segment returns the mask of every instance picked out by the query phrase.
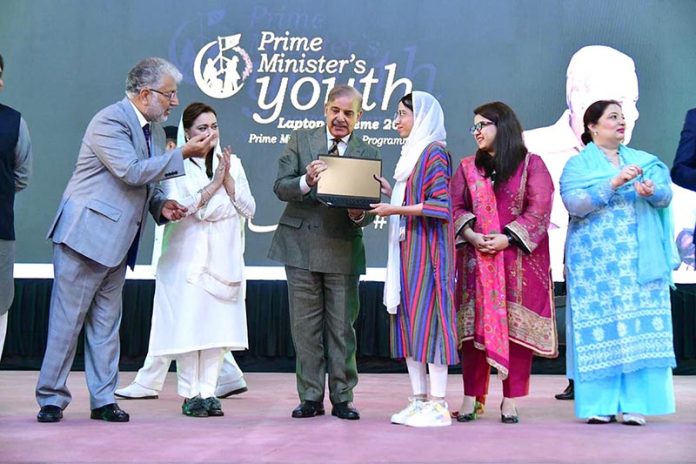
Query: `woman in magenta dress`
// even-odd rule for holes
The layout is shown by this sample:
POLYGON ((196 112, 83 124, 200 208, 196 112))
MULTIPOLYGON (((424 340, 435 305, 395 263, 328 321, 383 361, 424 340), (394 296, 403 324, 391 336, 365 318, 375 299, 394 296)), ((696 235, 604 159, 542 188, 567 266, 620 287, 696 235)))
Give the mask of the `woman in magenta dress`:
POLYGON ((391 202, 374 205, 373 212, 381 216, 390 216, 389 249, 384 303, 390 313, 391 349, 393 358, 406 358, 413 394, 407 407, 391 417, 393 423, 417 427, 447 426, 452 423, 445 399, 448 366, 458 362, 453 289, 454 242, 449 195, 449 182, 452 168, 450 155, 445 148, 444 116, 440 105, 436 99, 427 93, 417 91, 403 97, 398 105, 395 126, 401 137, 406 138, 394 175, 396 182, 393 191, 385 179, 381 179, 384 193, 391 198, 391 202))
POLYGON ((457 325, 461 351, 465 397, 456 420, 466 422, 478 419, 476 397, 488 394, 489 366, 495 367, 503 383, 502 423, 517 423, 519 419, 514 398, 528 395, 533 354, 552 358, 557 355, 557 341, 549 257, 548 230, 554 188, 549 172, 539 156, 528 153, 522 138, 522 128, 513 111, 502 102, 492 102, 475 109, 474 125, 470 130, 478 146, 476 155, 463 159, 450 184, 457 246, 456 264, 457 272, 456 291, 457 325))

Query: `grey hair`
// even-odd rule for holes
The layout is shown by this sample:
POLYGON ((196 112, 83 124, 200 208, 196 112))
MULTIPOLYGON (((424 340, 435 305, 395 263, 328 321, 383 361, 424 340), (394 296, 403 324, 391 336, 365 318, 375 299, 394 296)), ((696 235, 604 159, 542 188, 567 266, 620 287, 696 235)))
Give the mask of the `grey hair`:
POLYGON ((353 87, 348 85, 337 85, 332 88, 328 94, 327 99, 327 103, 331 103, 337 98, 344 97, 348 96, 358 103, 358 110, 361 111, 362 109, 362 103, 363 97, 361 93, 353 87))
POLYGON ((131 98, 135 97, 143 88, 153 88, 159 86, 164 76, 167 75, 171 76, 177 84, 182 81, 182 74, 173 64, 166 60, 156 57, 151 57, 142 60, 135 65, 129 72, 126 81, 126 94, 131 98))

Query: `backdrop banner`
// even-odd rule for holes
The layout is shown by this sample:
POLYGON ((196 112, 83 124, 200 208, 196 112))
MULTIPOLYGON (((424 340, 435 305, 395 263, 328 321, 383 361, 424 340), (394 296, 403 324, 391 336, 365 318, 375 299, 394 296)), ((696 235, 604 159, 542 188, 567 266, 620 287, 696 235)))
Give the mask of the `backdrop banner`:
MULTIPOLYGON (((473 121, 473 108, 488 101, 503 100, 515 110, 525 129, 529 148, 542 156, 557 182, 566 159, 578 151, 577 121, 590 99, 615 98, 623 103, 630 146, 656 154, 671 167, 686 110, 696 105, 694 79, 696 72, 696 2, 681 0, 644 0, 639 3, 596 0, 523 1, 502 0, 489 4, 471 0, 318 2, 307 0, 203 0, 196 2, 164 0, 71 0, 4 0, 0 9, 0 53, 5 57, 4 88, 0 101, 19 110, 28 123, 33 142, 34 170, 29 188, 16 197, 18 273, 27 278, 44 277, 51 262, 51 246, 44 238, 74 165, 85 128, 96 111, 123 98, 126 73, 141 57, 162 56, 177 66, 184 76, 178 91, 180 103, 165 124, 177 125, 184 106, 197 100, 211 105, 217 110, 222 146, 230 145, 242 162, 258 205, 255 217, 246 224, 246 261, 258 278, 283 278, 276 263, 265 257, 283 205, 273 194, 277 160, 293 129, 324 126, 323 108, 328 91, 337 83, 354 85, 363 95, 363 113, 355 135, 381 149, 384 173, 391 177, 403 143, 394 129, 393 117, 399 98, 413 90, 425 90, 438 98, 444 110, 449 144, 455 163, 476 150, 468 129, 473 121)), ((675 187, 675 235, 683 260, 675 274, 676 282, 696 282, 692 233, 696 219, 696 194, 675 187)), ((387 220, 379 218, 364 231, 370 279, 381 280, 386 262, 387 220)), ((554 281, 562 280, 563 242, 568 215, 557 200, 554 215, 559 218, 552 230, 554 281)), ((150 265, 155 226, 150 220, 137 264, 150 265)), ((150 268, 141 268, 140 275, 151 276, 150 268)))

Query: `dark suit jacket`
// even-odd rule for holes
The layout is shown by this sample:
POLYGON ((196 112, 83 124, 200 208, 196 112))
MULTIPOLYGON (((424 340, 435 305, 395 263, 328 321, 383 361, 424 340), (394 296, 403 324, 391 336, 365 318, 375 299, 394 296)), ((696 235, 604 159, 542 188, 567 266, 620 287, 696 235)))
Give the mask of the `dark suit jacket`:
POLYGON ((680 186, 691 190, 696 191, 696 108, 688 110, 685 120, 678 148, 671 172, 672 179, 674 183, 680 186))
MULTIPOLYGON (((362 227, 374 219, 368 215, 360 224, 355 224, 348 216, 347 209, 337 208, 330 208, 320 203, 316 198, 316 187, 312 188, 309 193, 303 195, 300 189, 300 177, 305 175, 307 165, 319 155, 328 152, 326 133, 324 126, 312 130, 298 129, 293 132, 279 160, 277 180, 274 185, 274 191, 278 198, 287 203, 272 241, 268 257, 291 266, 315 272, 350 274, 363 274, 365 270, 365 253, 362 238, 362 227)), ((354 132, 349 141, 345 156, 372 158, 379 158, 379 150, 361 141, 354 132)))
POLYGON ((158 221, 165 198, 156 181, 185 174, 180 147, 164 154, 165 133, 159 124, 151 123, 152 143, 152 156, 148 157, 146 141, 137 116, 128 99, 124 99, 100 111, 91 121, 83 138, 75 169, 65 190, 57 213, 47 235, 55 244, 62 243, 84 256, 108 267, 115 267, 123 260, 137 233, 142 234, 145 228, 141 226, 149 209, 158 221))

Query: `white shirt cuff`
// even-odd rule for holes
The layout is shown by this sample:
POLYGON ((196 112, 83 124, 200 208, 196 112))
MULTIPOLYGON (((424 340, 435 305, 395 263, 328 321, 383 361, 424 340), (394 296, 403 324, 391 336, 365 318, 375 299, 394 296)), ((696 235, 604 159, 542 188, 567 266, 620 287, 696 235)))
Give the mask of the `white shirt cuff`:
POLYGON ((306 175, 304 175, 300 177, 300 189, 302 194, 305 195, 310 192, 311 188, 308 184, 306 179, 306 175))

